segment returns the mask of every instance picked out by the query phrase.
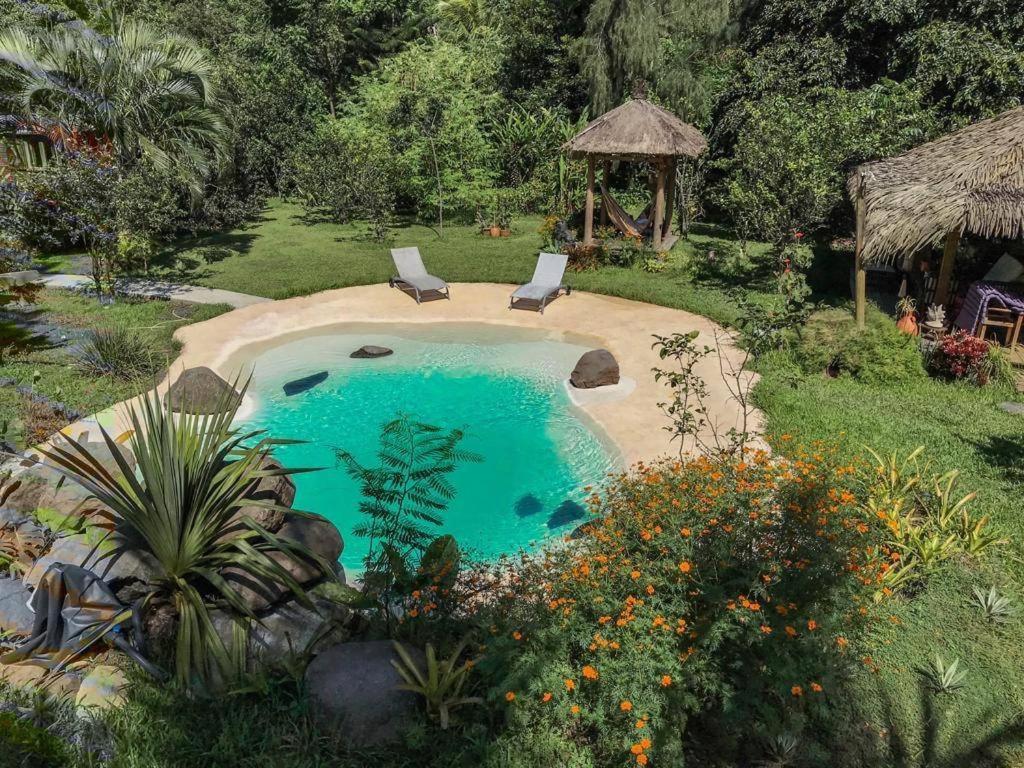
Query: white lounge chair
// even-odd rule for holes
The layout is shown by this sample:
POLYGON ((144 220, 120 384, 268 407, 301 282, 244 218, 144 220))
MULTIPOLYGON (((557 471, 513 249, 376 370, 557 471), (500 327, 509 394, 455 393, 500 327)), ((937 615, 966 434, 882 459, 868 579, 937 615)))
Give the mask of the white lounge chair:
POLYGON ((450 289, 447 283, 443 280, 426 272, 418 247, 391 249, 391 254, 397 270, 398 274, 389 281, 390 286, 413 292, 416 302, 420 303, 424 293, 437 293, 450 300, 450 289))
POLYGON ((510 297, 509 309, 515 308, 524 303, 536 306, 542 315, 548 302, 555 298, 564 290, 566 294, 571 293, 571 288, 562 282, 567 262, 568 256, 564 254, 556 254, 540 252, 532 281, 517 289, 510 297))

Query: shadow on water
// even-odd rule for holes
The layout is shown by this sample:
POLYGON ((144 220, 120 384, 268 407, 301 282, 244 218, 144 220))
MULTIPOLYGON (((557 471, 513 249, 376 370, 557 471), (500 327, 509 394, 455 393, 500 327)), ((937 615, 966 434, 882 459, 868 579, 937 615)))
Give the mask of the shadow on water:
POLYGON ((586 516, 586 512, 585 508, 576 502, 566 499, 554 511, 547 521, 547 525, 549 529, 553 529, 558 528, 582 519, 586 516))
POLYGON ((543 510, 543 505, 537 497, 528 493, 519 498, 514 505, 514 510, 517 516, 521 518, 529 517, 539 513, 543 510))

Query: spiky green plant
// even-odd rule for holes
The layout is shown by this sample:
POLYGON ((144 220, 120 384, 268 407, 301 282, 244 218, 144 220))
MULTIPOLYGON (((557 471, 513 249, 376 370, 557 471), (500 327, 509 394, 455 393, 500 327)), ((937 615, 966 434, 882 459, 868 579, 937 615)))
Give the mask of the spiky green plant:
POLYGON ((432 644, 428 643, 425 648, 426 666, 421 669, 401 643, 392 642, 399 659, 390 662, 405 682, 396 688, 419 694, 424 698, 428 716, 437 717, 441 728, 445 730, 449 727, 451 714, 456 708, 469 704, 483 704, 483 698, 462 696, 462 691, 473 663, 469 660, 456 667, 467 641, 464 639, 447 659, 438 660, 432 644))
POLYGON ((986 619, 996 623, 1003 623, 1009 621, 1015 613, 1013 606, 1009 598, 999 594, 993 585, 988 591, 976 586, 972 588, 976 604, 980 607, 986 619))
POLYGON ((928 685, 936 694, 946 694, 954 692, 964 687, 964 682, 967 671, 960 669, 960 659, 955 659, 947 665, 941 656, 937 655, 928 667, 922 670, 928 685))
MULTIPOLYGON (((325 561, 297 543, 275 536, 248 516, 238 514, 242 506, 280 507, 271 501, 248 499, 255 484, 265 477, 292 474, 300 470, 264 467, 264 460, 274 446, 293 442, 268 438, 261 431, 241 432, 231 426, 241 399, 228 392, 213 415, 175 414, 154 390, 130 414, 132 432, 128 445, 135 458, 137 470, 130 466, 109 434, 101 429, 103 439, 117 464, 118 473, 112 472, 75 439, 41 451, 52 464, 87 489, 111 511, 116 537, 111 537, 107 554, 113 558, 123 549, 139 547, 152 554, 160 568, 143 605, 167 602, 177 613, 175 660, 176 678, 195 689, 235 681, 244 669, 244 644, 249 622, 256 616, 222 574, 226 568, 241 570, 249 579, 283 585, 305 606, 311 603, 298 582, 272 555, 283 553, 293 560, 314 566, 326 579, 333 571, 325 561), (214 605, 227 611, 233 626, 233 641, 225 644, 215 629, 209 612, 214 605)), ((280 508, 290 514, 313 517, 309 514, 280 508)))

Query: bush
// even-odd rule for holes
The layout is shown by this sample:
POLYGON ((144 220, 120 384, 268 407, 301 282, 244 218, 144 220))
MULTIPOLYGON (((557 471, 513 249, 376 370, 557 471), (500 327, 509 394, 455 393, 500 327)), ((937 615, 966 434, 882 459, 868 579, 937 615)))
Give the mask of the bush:
POLYGON ((11 712, 0 712, 0 766, 31 766, 35 768, 55 768, 69 764, 68 751, 59 738, 44 729, 23 721, 11 712))
POLYGON ((956 380, 968 380, 983 384, 987 383, 990 372, 989 350, 990 346, 987 342, 961 330, 945 337, 936 349, 930 361, 931 369, 940 376, 956 380))
POLYGON ((828 309, 813 314, 801 331, 794 354, 802 368, 809 373, 828 371, 830 375, 848 375, 865 383, 878 384, 892 384, 925 377, 925 371, 917 339, 900 332, 889 318, 877 311, 871 311, 866 329, 858 329, 850 311, 843 309, 828 309))
POLYGON ((490 684, 490 699, 507 710, 513 732, 553 723, 566 735, 590 743, 595 765, 696 764, 734 760, 746 765, 764 756, 760 745, 785 728, 827 716, 826 700, 840 684, 843 653, 860 620, 857 606, 868 602, 882 565, 869 556, 875 536, 848 487, 853 469, 835 464, 831 451, 817 444, 808 452, 795 450, 791 459, 775 459, 763 452, 727 461, 700 459, 642 465, 612 482, 603 495, 591 498, 594 520, 579 531, 571 547, 551 547, 541 556, 524 560, 493 579, 506 588, 476 616, 492 635, 479 668, 490 684))
POLYGON ((78 361, 78 365, 86 374, 101 375, 108 375, 124 380, 131 380, 155 376, 162 367, 162 362, 153 349, 154 341, 150 336, 125 324, 106 327, 100 327, 90 331, 78 361))

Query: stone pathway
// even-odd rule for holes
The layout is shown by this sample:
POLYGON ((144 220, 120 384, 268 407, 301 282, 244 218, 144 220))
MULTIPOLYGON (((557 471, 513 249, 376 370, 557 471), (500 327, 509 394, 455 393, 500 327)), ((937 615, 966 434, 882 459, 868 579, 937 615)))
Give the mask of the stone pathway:
MULTIPOLYGON (((131 296, 159 299, 171 299, 179 301, 200 304, 227 304, 235 308, 272 301, 272 299, 219 289, 177 284, 161 281, 138 278, 120 278, 115 283, 117 292, 131 296)), ((93 283, 92 278, 84 275, 64 274, 42 275, 39 281, 50 288, 67 289, 78 289, 91 287, 93 283)))

